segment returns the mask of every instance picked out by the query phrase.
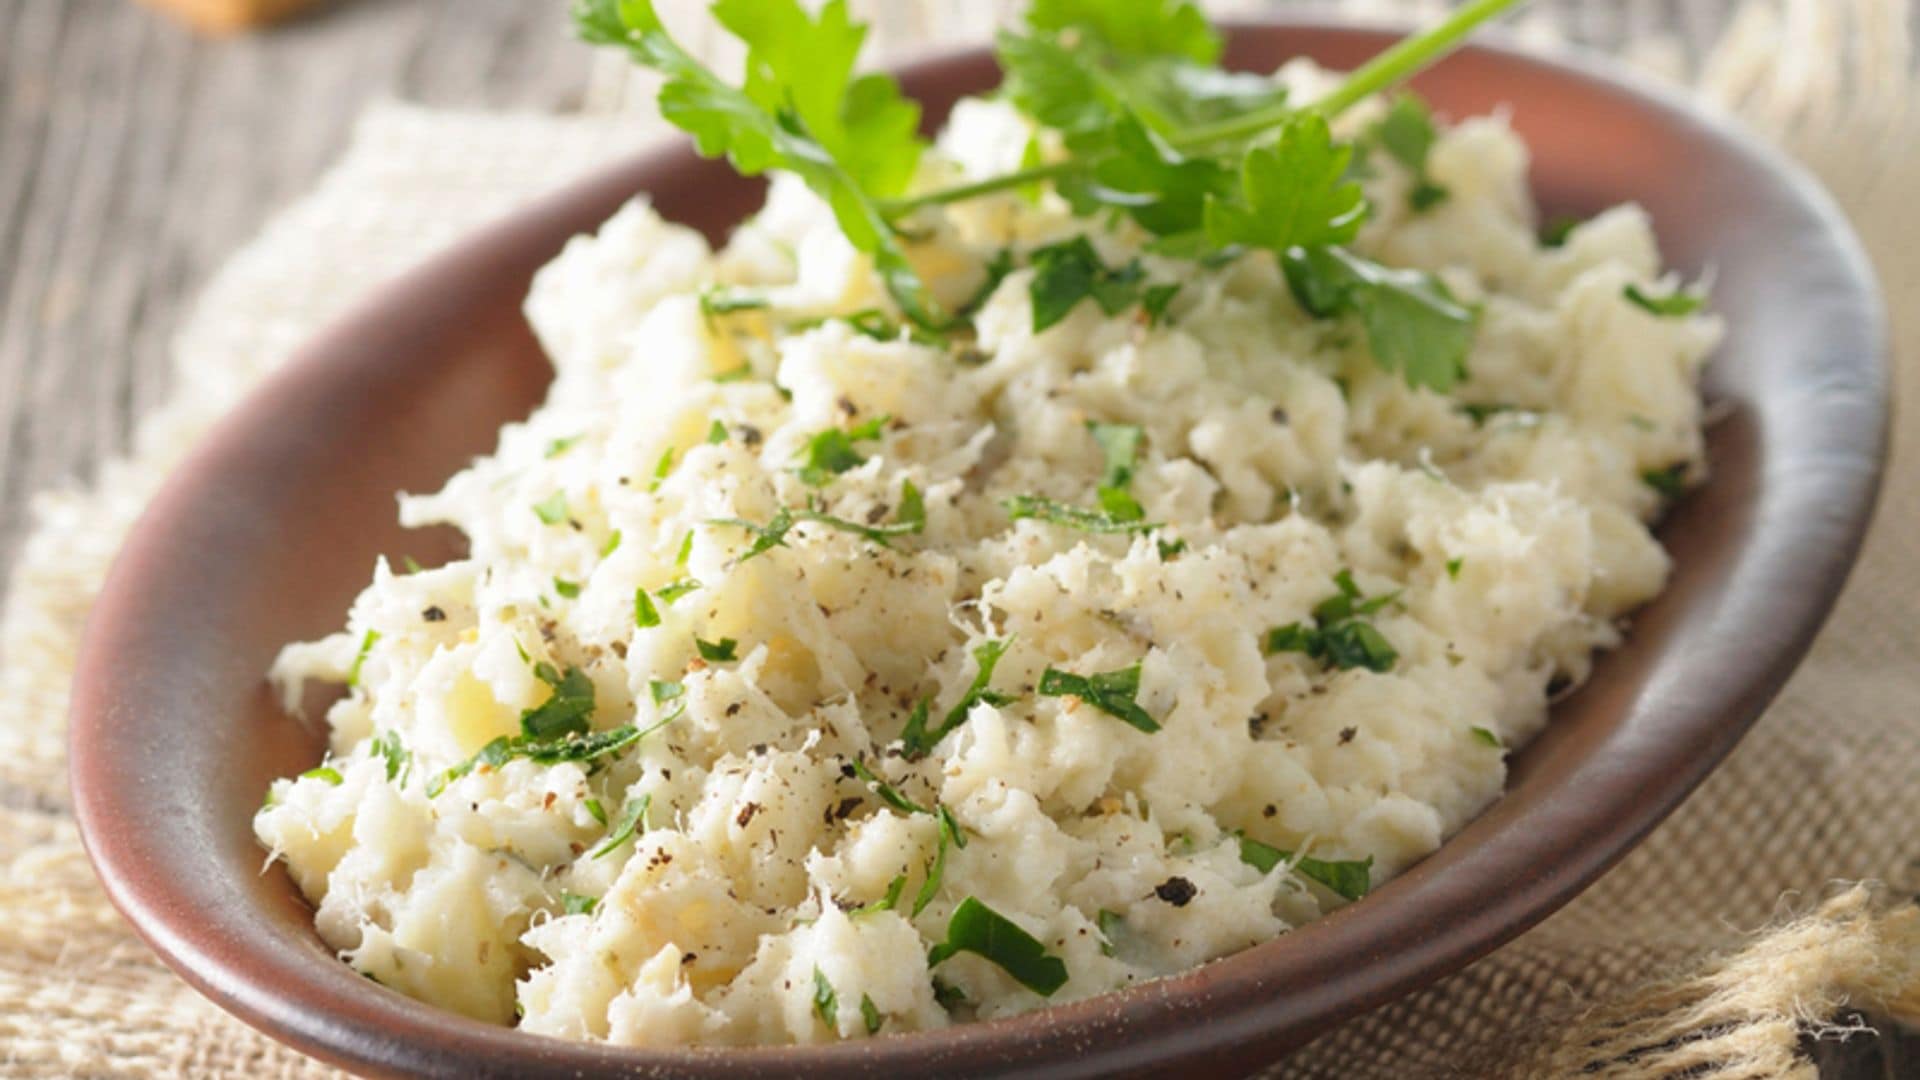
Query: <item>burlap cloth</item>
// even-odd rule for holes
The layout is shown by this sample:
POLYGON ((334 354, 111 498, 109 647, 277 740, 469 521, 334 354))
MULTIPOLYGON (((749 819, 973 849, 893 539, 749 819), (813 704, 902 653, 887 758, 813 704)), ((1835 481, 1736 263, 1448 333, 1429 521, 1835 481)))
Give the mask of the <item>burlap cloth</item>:
MULTIPOLYGON (((1568 908, 1488 958, 1420 993, 1334 1032, 1277 1070, 1299 1076, 1528 1075, 1775 1077, 1810 1075, 1805 1036, 1842 1037, 1855 1010, 1920 1015, 1920 911, 1911 902, 1920 874, 1920 538, 1920 422, 1908 416, 1896 432, 1893 465, 1876 528, 1833 620, 1779 701, 1723 768, 1636 852, 1568 908)), ((469 115, 387 105, 366 115, 339 166, 216 275, 179 339, 173 399, 141 425, 132 458, 107 467, 91 490, 46 493, 34 503, 38 526, 13 573, 0 638, 0 1067, 8 1076, 309 1076, 326 1070, 218 1012, 171 975, 132 934, 98 891, 66 811, 64 726, 70 668, 81 623, 118 543, 152 491, 199 434, 302 339, 374 283, 510 206, 641 142, 658 123, 645 115, 646 82, 601 59, 581 116, 469 115)), ((1912 402, 1920 355, 1920 112, 1909 52, 1912 13, 1904 0, 1748 0, 1716 48, 1702 53, 1656 31, 1685 4, 1615 0, 1561 8, 1624 27, 1628 60, 1696 87, 1703 103, 1731 111, 1788 147, 1830 185, 1873 252, 1892 304, 1901 391, 1912 402)), ((1007 5, 948 0, 874 1, 879 48, 895 55, 920 43, 982 38, 1007 5)), ((1550 48, 1565 28, 1540 13, 1522 31, 1550 48)), ((1404 10, 1434 5, 1376 0, 1351 7, 1404 10)))

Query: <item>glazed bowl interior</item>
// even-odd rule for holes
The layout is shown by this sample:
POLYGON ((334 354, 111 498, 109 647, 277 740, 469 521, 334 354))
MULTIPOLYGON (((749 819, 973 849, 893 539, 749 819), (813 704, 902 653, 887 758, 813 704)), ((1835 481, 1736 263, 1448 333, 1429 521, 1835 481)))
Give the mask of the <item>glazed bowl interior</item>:
MULTIPOLYGON (((366 1073, 541 1076, 655 1069, 714 1076, 966 1075, 998 1070, 1089 1076, 1207 1061, 1213 1068, 1254 1067, 1357 1013, 1460 966, 1538 921, 1599 875, 1687 794, 1747 728, 1801 655, 1845 577, 1870 511, 1884 449, 1887 395, 1880 306, 1856 244, 1829 202, 1790 164, 1663 96, 1587 67, 1476 46, 1429 71, 1416 87, 1454 118, 1504 108, 1533 153, 1533 190, 1547 213, 1584 213, 1635 200, 1651 213, 1667 261, 1686 276, 1715 272, 1714 304, 1730 331, 1708 374, 1708 395, 1726 415, 1709 433, 1712 482, 1683 501, 1659 531, 1677 562, 1671 589, 1639 615, 1624 647, 1603 657, 1587 687, 1557 706, 1547 734, 1515 756, 1507 795, 1438 852, 1362 901, 1304 928, 1182 976, 1008 1020, 830 1047, 652 1051, 560 1042, 472 1022, 402 997, 352 973, 314 934, 311 912, 280 867, 265 869, 249 823, 270 780, 316 763, 324 733, 281 712, 262 679, 280 645, 334 631, 378 555, 432 562, 458 554, 458 536, 399 529, 394 492, 432 490, 538 402, 550 372, 519 310, 531 274, 573 234, 591 230, 628 197, 645 190, 664 214, 718 237, 758 204, 761 187, 677 145, 636 157, 529 208, 393 285, 310 345, 213 434, 161 493, 128 542, 92 615, 73 698, 73 787, 83 834, 110 895, 165 960, 225 1009, 316 1056, 366 1073)), ((1303 53, 1333 67, 1353 66, 1393 40, 1390 33, 1304 21, 1235 27, 1229 63, 1263 70, 1303 53)), ((990 57, 981 50, 911 66, 902 79, 936 126, 954 99, 998 81, 990 57)))

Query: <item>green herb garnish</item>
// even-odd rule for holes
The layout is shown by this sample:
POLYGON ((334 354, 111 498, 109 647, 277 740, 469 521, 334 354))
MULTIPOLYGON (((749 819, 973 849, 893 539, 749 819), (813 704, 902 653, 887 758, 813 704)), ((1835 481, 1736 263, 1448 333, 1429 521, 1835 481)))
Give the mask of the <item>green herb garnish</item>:
POLYGON ((675 581, 663 586, 656 590, 654 595, 661 604, 671 604, 680 598, 701 588, 701 583, 690 578, 675 581))
POLYGON ((1283 862, 1289 862, 1294 871, 1324 886, 1345 899, 1358 901, 1370 890, 1372 857, 1357 861, 1325 861, 1306 856, 1295 857, 1293 853, 1265 844, 1242 835, 1238 839, 1241 860, 1264 874, 1283 862))
POLYGON ((1127 668, 1085 676, 1064 672, 1049 666, 1042 675, 1036 691, 1043 696, 1070 696, 1075 697, 1143 732, 1152 733, 1160 731, 1160 724, 1136 702, 1142 666, 1137 663, 1127 668))
POLYGON ((1118 937, 1124 926, 1124 919, 1119 913, 1103 908, 1098 911, 1096 917, 1096 925, 1103 939, 1100 948, 1103 955, 1110 957, 1115 956, 1118 937))
POLYGON ((1004 503, 1010 517, 1015 520, 1029 518, 1083 531, 1097 533, 1144 533, 1159 528, 1159 524, 1119 516, 1108 510, 1094 510, 1063 503, 1035 495, 1015 495, 1004 503))
POLYGON ((962 952, 972 953, 992 962, 1025 987, 1044 997, 1050 996, 1068 981, 1068 973, 1064 961, 1048 954, 1039 940, 974 897, 968 896, 955 910, 949 922, 945 940, 929 951, 928 964, 933 967, 962 952))
POLYGON ((370 744, 370 752, 383 760, 385 767, 385 776, 389 783, 400 781, 410 769, 411 753, 404 747, 398 730, 390 730, 383 735, 375 737, 370 744))
POLYGON ((985 641, 972 651, 977 667, 975 676, 965 693, 945 715, 939 726, 931 732, 926 730, 930 703, 923 700, 910 716, 901 737, 909 756, 921 756, 931 751, 945 736, 965 722, 972 708, 981 703, 997 706, 1010 704, 1015 698, 989 689, 994 670, 1013 640, 1009 638, 985 641))
MULTIPOLYGON (((1314 257, 1340 250, 1366 210, 1357 189, 1343 176, 1350 151, 1321 136, 1323 123, 1370 95, 1392 88, 1457 46, 1467 34, 1520 0, 1471 0, 1430 30, 1404 40, 1361 66, 1321 100, 1295 105, 1267 80, 1220 70, 1222 39, 1187 0, 1115 4, 1070 0, 1036 0, 1021 31, 1001 34, 998 52, 1008 98, 1037 123, 1058 132, 1067 154, 1052 162, 1031 151, 1013 172, 907 196, 923 143, 917 134, 919 110, 888 76, 852 74, 865 27, 849 19, 844 0, 831 0, 812 16, 798 0, 718 0, 713 13, 747 48, 744 82, 733 86, 699 62, 668 34, 650 0, 575 0, 573 19, 587 41, 625 48, 636 62, 667 77, 659 98, 663 116, 691 134, 704 156, 725 156, 745 175, 781 168, 795 174, 827 202, 852 247, 869 255, 887 291, 908 321, 927 334, 946 333, 965 321, 939 310, 905 256, 906 219, 920 209, 1007 192, 1030 194, 1050 182, 1080 216, 1123 213, 1157 237, 1156 251, 1213 262, 1249 246, 1314 257)), ((1352 295, 1380 362, 1416 384, 1443 388, 1457 377, 1472 324, 1457 307, 1432 303, 1433 284, 1400 295, 1401 284, 1372 283, 1352 295), (1403 350, 1418 345, 1423 355, 1411 363, 1403 350), (1444 333, 1436 326, 1447 319, 1462 324, 1444 333)), ((1130 270, 1075 267, 1045 286, 1035 325, 1057 317, 1088 296, 1108 307, 1138 286, 1130 270)), ((1389 152, 1418 154, 1423 129, 1405 112, 1378 136, 1389 152)))
POLYGON ((300 774, 299 779, 316 779, 324 782, 331 786, 340 786, 343 782, 343 777, 335 768, 323 765, 308 770, 300 774))
POLYGON ((891 417, 881 415, 848 429, 830 428, 811 436, 801 453, 799 474, 803 482, 814 487, 823 486, 836 476, 864 463, 866 459, 855 448, 855 443, 879 439, 891 417))
POLYGON ((834 988, 820 968, 816 966, 813 971, 813 987, 812 1002, 815 1013, 828 1028, 837 1032, 837 994, 834 988))
POLYGON ((542 661, 534 666, 535 676, 552 689, 551 695, 539 705, 523 711, 521 719, 523 734, 530 739, 545 740, 568 734, 582 734, 589 730, 589 721, 595 707, 595 689, 591 679, 577 666, 569 666, 563 676, 550 662, 542 661))
POLYGON ((637 832, 644 832, 643 820, 651 803, 651 793, 645 793, 640 799, 628 802, 618 823, 602 844, 590 853, 590 858, 597 859, 605 857, 635 836, 637 832))
POLYGON ((1385 116, 1373 126, 1370 134, 1377 143, 1412 173, 1414 182, 1408 198, 1410 208, 1417 212, 1425 210, 1445 200, 1449 196, 1448 190, 1433 181, 1427 170, 1428 156, 1438 137, 1428 109, 1418 98, 1410 94, 1397 95, 1385 116))
POLYGON ((736 658, 737 641, 730 637, 723 637, 717 642, 711 642, 695 637, 695 645, 700 658, 709 662, 733 662, 736 658))
POLYGON ((595 897, 563 892, 561 896, 563 915, 591 915, 596 909, 600 899, 595 897))
POLYGON ((887 805, 905 814, 931 814, 932 811, 908 798, 891 784, 880 779, 863 760, 855 758, 849 764, 856 777, 866 784, 887 805))
POLYGON ((642 629, 660 626, 662 621, 656 606, 644 588, 636 588, 634 600, 634 622, 636 627, 642 629))
POLYGON ((555 577, 553 581, 555 592, 563 598, 578 598, 582 586, 578 583, 555 577))
POLYGON ((907 879, 905 873, 895 876, 890 882, 883 896, 869 903, 853 909, 848 913, 852 916, 875 914, 880 912, 894 910, 904 890, 907 879))
POLYGON ((363 636, 355 656, 346 674, 346 682, 349 687, 358 687, 363 666, 375 644, 379 641, 381 636, 379 631, 369 629, 363 636))
POLYGON ((1684 495, 1687 489, 1688 464, 1683 461, 1663 468, 1646 470, 1641 473, 1641 481, 1668 500, 1677 499, 1684 495))
POLYGON ((1681 317, 1697 313, 1705 304, 1705 296, 1679 289, 1666 296, 1655 296, 1643 290, 1636 284, 1628 283, 1623 289, 1623 294, 1626 299, 1650 314, 1659 317, 1681 317))
POLYGON ((937 805, 934 810, 937 827, 937 845, 935 857, 926 874, 911 911, 912 917, 918 917, 937 895, 943 883, 944 871, 949 847, 963 849, 967 842, 964 832, 945 805, 937 805))
POLYGON ((1315 607, 1313 627, 1298 622, 1275 628, 1267 633, 1264 644, 1266 653, 1301 652, 1326 665, 1342 670, 1362 668, 1381 673, 1390 672, 1399 654, 1376 627, 1364 620, 1397 599, 1399 592, 1364 599, 1348 570, 1343 570, 1334 576, 1338 592, 1315 607))
POLYGON ((1504 749, 1505 745, 1497 733, 1484 726, 1473 726, 1470 732, 1476 741, 1491 748, 1504 749))
POLYGON ((877 1034, 883 1025, 883 1017, 868 994, 862 993, 860 1007, 863 1020, 867 1034, 872 1035, 877 1034))
POLYGON ((564 491, 555 491, 552 495, 538 503, 532 505, 532 510, 541 522, 547 525, 558 525, 568 521, 569 513, 566 497, 564 491))

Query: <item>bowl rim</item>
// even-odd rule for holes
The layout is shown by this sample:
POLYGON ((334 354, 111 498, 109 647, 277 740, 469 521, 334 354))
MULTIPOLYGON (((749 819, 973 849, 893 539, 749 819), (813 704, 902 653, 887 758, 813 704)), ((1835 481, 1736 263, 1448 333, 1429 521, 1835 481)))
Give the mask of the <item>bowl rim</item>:
MULTIPOLYGON (((100 689, 114 665, 100 646, 123 593, 138 587, 140 553, 191 510, 182 478, 204 473, 240 453, 273 387, 286 386, 401 297, 428 291, 494 245, 639 162, 664 163, 693 155, 678 136, 647 146, 476 231, 410 271, 375 287, 250 393, 176 468, 129 534, 89 618, 73 688, 70 757, 75 814, 90 858, 111 900, 169 966, 195 988, 249 1024, 320 1059, 360 1071, 438 1073, 475 1064, 588 1072, 658 1070, 737 1076, 882 1074, 907 1068, 942 1076, 953 1070, 1030 1067, 1060 1076, 1154 1067, 1261 1036, 1271 1021, 1260 1006, 1282 991, 1269 962, 1308 932, 1323 945, 1367 905, 1349 906, 1301 929, 1191 970, 1125 989, 995 1020, 863 1041, 816 1046, 639 1048, 562 1040, 476 1022, 405 998, 382 1004, 392 1026, 377 1037, 346 1029, 325 1008, 326 995, 295 979, 273 986, 210 950, 202 912, 182 911, 165 883, 127 873, 121 837, 105 824, 130 809, 113 791, 90 780, 89 764, 112 747, 111 695, 100 689), (1136 1042, 1111 1036, 1130 1024, 1163 1036, 1136 1042)), ((1485 905, 1447 935, 1420 936, 1396 962, 1310 968, 1319 983, 1343 988, 1307 1018, 1327 1028, 1483 956, 1538 923, 1599 877, 1684 800, 1755 721, 1810 645, 1853 565, 1876 503, 1887 454, 1891 396, 1885 313, 1870 265, 1847 221, 1817 181, 1782 152, 1689 102, 1680 92, 1604 59, 1575 53, 1542 54, 1497 31, 1480 35, 1462 51, 1486 53, 1617 98, 1721 143, 1773 178, 1823 226, 1864 323, 1874 421, 1848 433, 1847 442, 1871 457, 1871 469, 1830 509, 1841 541, 1823 549, 1790 551, 1812 578, 1788 635, 1768 641, 1773 661, 1764 677, 1721 702, 1717 714, 1668 737, 1675 778, 1646 794, 1634 769, 1598 769, 1591 778, 1608 796, 1552 797, 1556 836, 1581 823, 1588 841, 1557 850, 1519 840, 1495 862, 1545 878, 1515 889, 1490 879, 1474 892, 1485 905)), ((1230 36, 1249 30, 1333 31, 1389 40, 1409 29, 1404 23, 1312 13, 1220 22, 1230 36)), ((888 69, 905 76, 976 59, 984 47, 924 52, 888 69)))

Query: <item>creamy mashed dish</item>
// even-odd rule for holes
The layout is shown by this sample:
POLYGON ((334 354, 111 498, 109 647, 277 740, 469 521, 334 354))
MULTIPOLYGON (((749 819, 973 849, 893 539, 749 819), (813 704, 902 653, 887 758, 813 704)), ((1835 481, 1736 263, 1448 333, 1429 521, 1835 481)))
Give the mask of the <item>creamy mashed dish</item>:
MULTIPOLYGON (((482 1019, 551 1035, 634 1044, 818 1042, 933 1028, 1123 988, 1263 942, 1356 898, 1430 852, 1501 794, 1506 756, 1549 722, 1548 702, 1621 637, 1623 617, 1662 590, 1669 561, 1647 528, 1669 495, 1703 475, 1699 370, 1719 331, 1713 318, 1648 300, 1673 295, 1645 215, 1621 206, 1544 244, 1526 183, 1527 150, 1498 116, 1439 130, 1419 174, 1380 152, 1359 169, 1373 211, 1351 248, 1386 266, 1428 271, 1476 318, 1463 379, 1443 394, 1377 364, 1359 317, 1315 317, 1264 250, 1198 262, 1157 255, 1131 220, 1074 216, 1058 193, 1012 190, 919 214, 907 251, 935 298, 970 317, 970 333, 936 341, 902 325, 872 267, 808 188, 784 176, 722 250, 637 201, 567 248, 535 281, 527 311, 558 372, 546 403, 437 494, 403 497, 402 520, 464 529, 471 555, 438 568, 377 567, 339 634, 286 648, 272 671, 293 702, 308 681, 342 684, 324 766, 276 784, 254 828, 315 905, 318 931, 354 968, 401 992, 482 1019)), ((962 102, 920 173, 943 183, 1015 168, 1036 146, 1030 121, 998 100, 962 102)), ((1350 111, 1335 129, 1363 140, 1385 105, 1350 111)), ((1304 94, 1327 77, 1297 64, 1278 76, 1304 94)))

